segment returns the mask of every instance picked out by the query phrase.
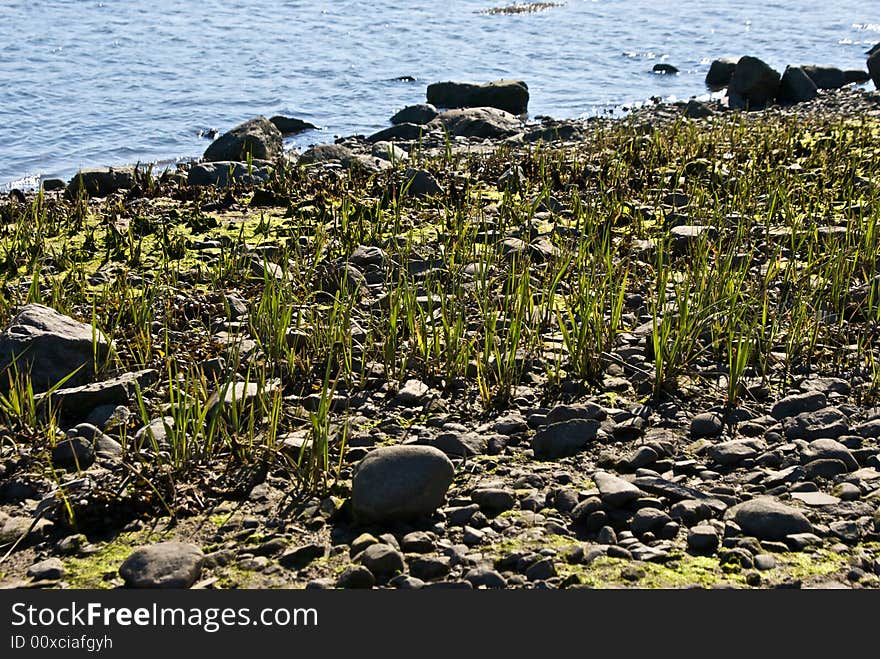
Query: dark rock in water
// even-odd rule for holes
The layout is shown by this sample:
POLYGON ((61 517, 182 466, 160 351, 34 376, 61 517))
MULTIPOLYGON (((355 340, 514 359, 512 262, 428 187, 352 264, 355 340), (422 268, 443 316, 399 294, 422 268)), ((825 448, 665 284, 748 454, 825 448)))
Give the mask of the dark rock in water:
POLYGON ((730 108, 755 110, 763 108, 777 96, 781 78, 779 73, 760 59, 749 56, 743 56, 737 63, 728 90, 730 108))
POLYGON ((866 71, 859 69, 844 70, 844 78, 845 84, 859 83, 858 84, 867 82, 871 80, 870 74, 866 71))
POLYGON ((390 120, 392 124, 410 124, 423 125, 428 123, 438 116, 439 112, 434 105, 426 103, 427 104, 417 104, 408 106, 402 109, 392 116, 390 120))
POLYGON ((133 187, 135 180, 135 168, 130 166, 123 167, 106 167, 81 169, 68 183, 66 193, 69 198, 75 198, 82 193, 91 197, 103 197, 114 193, 122 189, 127 189, 133 187))
POLYGON ((867 62, 867 68, 871 78, 874 83, 876 89, 880 89, 880 44, 871 49, 867 62))
POLYGON ((176 542, 165 542, 138 548, 125 560, 119 570, 128 588, 161 588, 182 589, 191 587, 200 576, 204 560, 204 555, 200 548, 191 544, 176 542))
MULTIPOLYGON (((28 304, 22 308, 5 331, 0 336, 0 370, 10 367, 13 361, 19 374, 29 373, 35 392, 41 392, 51 388, 67 376, 72 376, 64 383, 69 386, 83 385, 93 381, 95 360, 100 363, 108 356, 109 342, 100 331, 88 324, 81 323, 50 308, 39 304, 28 304)), ((0 391, 8 386, 8 379, 4 375, 0 380, 0 391)))
POLYGON ((399 123, 395 125, 381 130, 369 136, 367 140, 372 143, 384 141, 399 140, 411 141, 419 139, 423 134, 427 132, 425 126, 414 123, 399 123))
POLYGON ((818 89, 837 89, 843 87, 846 83, 844 71, 836 67, 830 66, 805 65, 805 66, 793 68, 801 68, 806 74, 815 84, 818 89))
POLYGON ((417 169, 407 169, 404 176, 407 193, 419 197, 423 197, 439 195, 443 194, 444 189, 433 175, 425 170, 417 169))
POLYGON ((272 160, 283 153, 283 144, 282 135, 278 128, 268 119, 264 117, 258 117, 241 124, 222 135, 207 148, 204 154, 204 159, 208 161, 245 161, 249 159, 272 160))
POLYGON ((660 74, 664 74, 668 75, 675 74, 679 73, 679 69, 672 65, 664 63, 657 63, 652 68, 652 72, 660 74))
POLYGON ((436 448, 424 446, 392 446, 374 449, 357 465, 352 484, 352 509, 358 521, 374 521, 378 522, 410 519, 432 513, 442 504, 454 476, 454 468, 449 458, 436 448))
POLYGON ((416 82, 416 77, 409 75, 401 75, 391 79, 392 81, 401 82, 416 82))
POLYGON ((354 156, 353 152, 348 148, 344 146, 335 144, 313 146, 306 150, 300 157, 298 161, 299 165, 333 162, 340 162, 345 166, 354 156))
POLYGON ((445 130, 453 136, 499 139, 512 135, 522 130, 522 123, 513 115, 504 111, 487 107, 454 110, 450 110, 441 114, 429 124, 429 128, 440 128, 445 130))
POLYGON ((780 82, 777 98, 780 103, 787 104, 794 104, 813 100, 817 95, 817 85, 813 79, 808 75, 802 67, 792 67, 790 66, 785 69, 780 82))
POLYGON ((871 47, 865 54, 870 57, 871 56, 878 52, 880 52, 880 42, 878 42, 878 43, 871 47))
POLYGON ((427 102, 437 107, 448 108, 467 108, 490 107, 505 111, 515 115, 525 114, 528 110, 529 94, 528 87, 525 82, 516 80, 499 80, 483 84, 479 84, 464 82, 440 82, 429 85, 427 89, 427 102))
POLYGON ((283 135, 295 134, 306 130, 317 129, 318 127, 308 122, 295 118, 291 118, 279 115, 277 115, 270 118, 269 120, 279 131, 283 135))
POLYGON ((50 178, 41 180, 41 185, 43 190, 48 192, 53 191, 63 190, 66 188, 66 184, 63 180, 55 178, 50 178))
POLYGON ((83 438, 74 436, 60 441, 52 451, 52 462, 54 467, 70 471, 76 471, 88 469, 95 461, 95 452, 90 442, 83 438))
POLYGON ((745 534, 753 536, 761 540, 782 540, 789 535, 801 533, 811 533, 813 529, 808 519, 798 510, 786 505, 771 497, 759 497, 734 506, 726 512, 725 519, 734 521, 742 530, 745 534))
POLYGON ((719 58, 712 62, 705 79, 705 84, 710 88, 714 90, 719 90, 729 85, 738 61, 734 58, 719 58))
POLYGON ((713 110, 706 104, 692 99, 686 104, 684 111, 684 116, 690 118, 696 119, 709 117, 715 114, 713 110))
POLYGON ((233 183, 248 184, 268 181, 272 169, 263 161, 256 162, 252 161, 250 167, 246 162, 226 161, 215 161, 193 165, 188 172, 187 183, 191 186, 204 186, 227 187, 233 183))

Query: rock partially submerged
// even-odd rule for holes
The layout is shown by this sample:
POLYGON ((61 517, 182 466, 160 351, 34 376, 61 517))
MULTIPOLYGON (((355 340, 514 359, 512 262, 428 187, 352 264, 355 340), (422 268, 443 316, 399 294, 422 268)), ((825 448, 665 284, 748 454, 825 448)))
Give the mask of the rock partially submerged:
POLYGON ((269 120, 279 131, 283 135, 294 134, 308 130, 317 129, 318 127, 308 122, 295 118, 287 117, 279 115, 274 115, 269 120))
MULTIPOLYGON (((22 308, 5 331, 0 336, 0 369, 15 369, 20 374, 29 374, 35 391, 40 392, 46 391, 69 376, 65 383, 68 387, 87 384, 94 379, 96 362, 100 363, 108 356, 110 343, 100 330, 39 304, 28 304, 22 308)), ((8 378, 5 374, 0 380, 0 390, 9 386, 8 378)))
POLYGON ((264 117, 257 117, 235 127, 215 140, 206 150, 203 157, 208 161, 245 161, 249 159, 272 160, 281 155, 283 151, 282 133, 270 120, 264 117))
POLYGON ((776 98, 782 76, 765 62, 755 57, 745 56, 738 60, 729 84, 728 93, 730 108, 755 110, 764 108, 776 98))
POLYGON ((528 112, 529 92, 528 87, 524 81, 516 80, 499 80, 482 84, 466 82, 440 82, 429 85, 427 89, 427 102, 437 107, 454 109, 459 108, 492 107, 516 115, 524 114, 528 112))
POLYGON ((251 184, 267 181, 271 175, 272 169, 267 161, 258 160, 249 164, 245 162, 227 161, 220 161, 201 163, 192 166, 188 172, 187 183, 192 186, 204 186, 227 187, 233 184, 251 184))

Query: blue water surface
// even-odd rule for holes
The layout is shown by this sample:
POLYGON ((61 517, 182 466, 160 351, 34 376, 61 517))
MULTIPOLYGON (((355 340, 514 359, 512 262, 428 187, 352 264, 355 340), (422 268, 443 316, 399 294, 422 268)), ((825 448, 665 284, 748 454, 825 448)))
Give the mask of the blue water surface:
POLYGON ((372 132, 386 125, 390 114, 408 104, 423 101, 427 83, 446 79, 484 81, 508 76, 526 80, 531 90, 530 114, 563 118, 591 115, 656 96, 681 99, 705 93, 703 80, 711 58, 755 54, 781 70, 787 64, 825 64, 865 69, 865 50, 880 39, 880 5, 862 0, 829 0, 706 2, 693 0, 659 3, 654 0, 568 0, 564 5, 533 14, 493 15, 482 13, 505 0, 303 1, 211 0, 0 0, 0 184, 26 184, 40 176, 70 176, 78 167, 139 162, 167 162, 200 155, 209 143, 204 133, 213 127, 222 131, 258 114, 289 114, 322 126, 293 140, 298 145, 333 141, 334 136, 372 132), (672 63, 682 71, 673 77, 651 73, 653 64, 672 63), (415 82, 395 80, 410 75, 415 82))

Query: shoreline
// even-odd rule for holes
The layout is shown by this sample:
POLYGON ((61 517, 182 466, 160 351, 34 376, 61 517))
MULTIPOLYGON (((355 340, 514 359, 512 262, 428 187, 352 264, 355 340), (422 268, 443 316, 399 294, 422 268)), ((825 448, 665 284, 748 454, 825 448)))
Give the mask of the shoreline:
POLYGON ((78 366, 74 379, 34 400, 19 384, 20 410, 0 403, 0 524, 0 544, 17 546, 0 567, 3 585, 56 588, 147 586, 346 588, 788 588, 880 588, 880 384, 877 330, 880 235, 880 93, 847 88, 789 108, 740 113, 709 104, 651 105, 620 119, 548 120, 519 132, 505 114, 463 111, 418 138, 389 145, 359 137, 237 170, 203 163, 200 175, 233 176, 232 185, 190 185, 196 165, 157 178, 137 177, 103 196, 49 194, 0 203, 4 219, 0 359, 17 352, 35 328, 46 328, 54 359, 31 358, 31 379, 39 391, 78 366), (182 557, 171 574, 155 569, 170 553, 182 557))

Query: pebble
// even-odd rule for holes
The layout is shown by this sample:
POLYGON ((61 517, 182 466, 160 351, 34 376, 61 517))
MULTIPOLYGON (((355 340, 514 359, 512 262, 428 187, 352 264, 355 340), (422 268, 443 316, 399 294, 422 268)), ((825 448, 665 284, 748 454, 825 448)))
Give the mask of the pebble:
POLYGON ((405 570, 405 565, 403 555, 393 547, 386 544, 371 544, 359 555, 359 562, 378 578, 392 576, 405 570))

